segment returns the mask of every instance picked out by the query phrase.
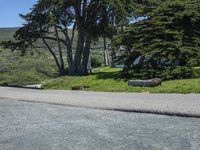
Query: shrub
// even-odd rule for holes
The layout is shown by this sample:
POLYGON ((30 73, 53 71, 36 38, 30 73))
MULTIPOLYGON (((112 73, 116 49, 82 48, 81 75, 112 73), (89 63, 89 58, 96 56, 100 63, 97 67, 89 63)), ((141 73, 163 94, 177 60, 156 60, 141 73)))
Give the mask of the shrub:
POLYGON ((92 56, 91 59, 91 67, 94 68, 101 67, 102 66, 102 62, 101 61, 98 57, 92 56))
POLYGON ((182 66, 184 67, 178 67, 174 68, 170 71, 168 72, 169 76, 170 74, 169 79, 173 78, 171 79, 181 79, 194 77, 194 69, 193 69, 190 67, 182 66))
POLYGON ((196 69, 191 67, 183 66, 178 66, 176 67, 172 67, 154 68, 135 68, 124 70, 123 75, 124 75, 129 78, 142 79, 160 78, 165 79, 163 80, 176 79, 183 79, 192 78, 196 78, 200 77, 200 69, 196 69))
POLYGON ((38 73, 41 73, 49 77, 56 77, 57 74, 56 67, 52 65, 52 66, 48 64, 43 62, 44 61, 39 61, 35 64, 35 68, 38 73))

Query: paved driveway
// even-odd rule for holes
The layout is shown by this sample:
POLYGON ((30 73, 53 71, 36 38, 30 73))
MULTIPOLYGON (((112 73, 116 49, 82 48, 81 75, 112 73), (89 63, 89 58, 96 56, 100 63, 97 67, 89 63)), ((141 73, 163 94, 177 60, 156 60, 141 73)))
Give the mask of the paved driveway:
POLYGON ((53 105, 42 103, 25 102, 12 100, 0 100, 0 150, 200 150, 200 119, 196 118, 189 118, 164 116, 148 114, 142 114, 92 109, 53 105))
POLYGON ((92 108, 108 109, 115 110, 119 110, 137 112, 141 112, 172 115, 185 116, 200 117, 200 94, 154 94, 132 93, 126 93, 92 92, 77 91, 57 90, 37 90, 14 88, 0 87, 0 97, 4 98, 21 100, 38 102, 56 104, 70 106, 74 106, 92 108))

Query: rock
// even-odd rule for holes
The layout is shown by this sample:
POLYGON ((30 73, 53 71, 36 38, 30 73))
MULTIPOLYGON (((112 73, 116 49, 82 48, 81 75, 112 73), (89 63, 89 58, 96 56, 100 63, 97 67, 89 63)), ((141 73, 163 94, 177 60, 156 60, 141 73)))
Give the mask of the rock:
POLYGON ((36 89, 42 89, 42 85, 41 84, 37 84, 35 85, 29 85, 23 86, 23 88, 27 88, 36 89))
POLYGON ((2 86, 12 87, 17 88, 21 88, 34 89, 43 89, 41 84, 29 85, 21 86, 23 85, 18 85, 14 83, 3 83, 2 86))
POLYGON ((140 86, 145 87, 143 86, 152 87, 161 85, 162 79, 158 78, 153 78, 155 79, 143 80, 129 80, 128 83, 129 86, 140 86))

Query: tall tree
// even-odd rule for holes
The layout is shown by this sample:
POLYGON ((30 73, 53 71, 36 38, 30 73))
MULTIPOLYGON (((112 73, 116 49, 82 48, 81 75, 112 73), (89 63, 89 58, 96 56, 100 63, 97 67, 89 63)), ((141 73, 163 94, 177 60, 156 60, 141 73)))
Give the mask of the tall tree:
POLYGON ((115 33, 115 28, 113 24, 113 16, 123 16, 128 15, 127 11, 130 11, 129 7, 131 2, 124 0, 39 0, 37 4, 35 4, 30 13, 21 16, 26 22, 23 27, 22 27, 15 33, 14 37, 16 38, 17 42, 4 42, 4 46, 10 47, 10 45, 13 49, 20 48, 24 50, 31 46, 35 46, 34 45, 40 38, 48 50, 52 55, 56 63, 58 68, 61 75, 67 74, 72 75, 87 75, 88 71, 87 67, 90 53, 90 49, 92 40, 97 38, 101 36, 108 37, 112 37, 113 33, 115 33), (58 52, 55 51, 49 43, 49 41, 53 41, 57 48, 58 52), (63 53, 66 50, 67 56, 67 67, 63 57, 63 53), (73 55, 73 45, 76 41, 75 52, 73 55), (73 40, 76 35, 77 37, 77 41, 73 40), (65 47, 63 50, 63 46, 65 47))
POLYGON ((162 70, 166 67, 175 68, 179 66, 187 66, 189 67, 199 63, 200 47, 200 4, 198 0, 166 0, 161 3, 155 9, 148 13, 147 19, 137 22, 130 26, 128 30, 117 38, 116 43, 125 45, 127 46, 127 50, 124 56, 126 57, 126 65, 125 70, 129 72, 134 72, 138 73, 137 70, 144 71, 151 70, 153 73, 153 75, 149 73, 144 77, 156 76, 161 75, 159 70, 162 70))

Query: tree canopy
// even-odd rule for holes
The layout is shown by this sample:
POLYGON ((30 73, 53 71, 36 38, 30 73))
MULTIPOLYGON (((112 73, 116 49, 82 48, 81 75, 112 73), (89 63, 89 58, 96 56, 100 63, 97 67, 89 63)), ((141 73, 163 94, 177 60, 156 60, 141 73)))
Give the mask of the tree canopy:
POLYGON ((155 9, 151 9, 147 13, 146 18, 129 26, 127 30, 122 34, 121 34, 116 37, 114 45, 125 45, 127 49, 123 56, 126 60, 125 67, 125 72, 134 75, 141 78, 162 77, 166 77, 165 73, 167 67, 172 73, 175 68, 183 66, 191 67, 200 64, 200 4, 198 0, 165 0, 156 5, 155 9), (144 75, 144 71, 146 74, 144 75))

